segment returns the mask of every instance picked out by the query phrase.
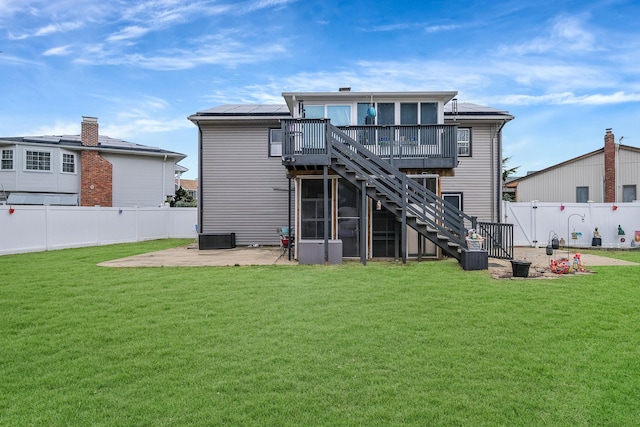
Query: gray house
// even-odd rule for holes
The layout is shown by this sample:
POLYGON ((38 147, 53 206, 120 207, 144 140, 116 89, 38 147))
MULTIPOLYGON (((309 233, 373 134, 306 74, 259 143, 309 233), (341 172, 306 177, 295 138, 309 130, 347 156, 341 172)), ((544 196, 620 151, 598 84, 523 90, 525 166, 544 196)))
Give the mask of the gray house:
POLYGON ((17 137, 0 138, 0 202, 17 205, 62 205, 139 207, 163 205, 167 199, 175 194, 174 181, 176 170, 184 170, 178 163, 185 155, 174 152, 99 135, 97 117, 83 117, 80 135, 17 137))
POLYGON ((507 112, 473 104, 457 104, 454 92, 376 92, 358 93, 345 88, 337 92, 283 92, 284 105, 224 105, 196 113, 188 118, 199 127, 199 225, 201 235, 232 236, 237 245, 273 245, 281 241, 277 229, 285 227, 293 233, 295 256, 303 263, 312 246, 324 241, 325 258, 350 257, 365 259, 451 256, 460 260, 464 255, 465 237, 469 228, 480 228, 495 256, 509 257, 509 245, 502 234, 492 231, 500 217, 501 183, 501 138, 503 125, 514 118, 507 112))

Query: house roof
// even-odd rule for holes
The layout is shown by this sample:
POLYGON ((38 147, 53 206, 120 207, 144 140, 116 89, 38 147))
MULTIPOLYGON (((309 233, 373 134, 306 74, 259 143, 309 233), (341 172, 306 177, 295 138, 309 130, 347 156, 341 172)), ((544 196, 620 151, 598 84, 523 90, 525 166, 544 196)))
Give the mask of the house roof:
POLYGON ((35 136, 13 137, 0 138, 0 145, 29 144, 36 144, 62 146, 70 150, 96 150, 105 152, 124 153, 138 155, 161 156, 165 155, 177 158, 177 161, 184 159, 187 155, 159 148, 130 142, 102 135, 98 137, 98 147, 82 146, 80 135, 62 135, 58 136, 52 135, 45 135, 43 136, 35 136))
MULTIPOLYGON (((256 120, 274 120, 292 117, 286 104, 226 104, 201 111, 189 117, 191 121, 196 122, 200 120, 228 121, 247 120, 247 118, 252 118, 256 120)), ((465 119, 476 119, 511 120, 515 118, 506 111, 471 103, 459 103, 457 111, 456 118, 465 119)), ((445 105, 445 116, 449 119, 454 116, 451 104, 445 105)), ((352 92, 332 92, 330 93, 318 93, 326 96, 346 93, 351 94, 355 94, 352 92)), ((418 97, 418 94, 432 94, 436 92, 407 92, 418 97)), ((392 93, 386 93, 397 96, 408 93, 403 92, 399 93, 392 93)), ((447 97, 455 92, 446 92, 447 97)), ((370 97, 369 92, 365 96, 370 97)))
POLYGON ((290 111, 294 111, 297 102, 314 101, 332 101, 341 100, 346 101, 377 102, 391 100, 426 100, 441 101, 446 104, 457 95, 457 91, 430 91, 396 92, 352 92, 349 90, 343 90, 336 92, 287 92, 281 93, 290 111))
POLYGON ((471 119, 495 119, 511 121, 514 117, 506 111, 472 103, 458 103, 456 113, 453 112, 453 104, 449 103, 444 106, 444 111, 445 117, 450 118, 456 117, 457 118, 470 120, 471 119))
POLYGON ((289 110, 285 104, 226 104, 198 112, 196 114, 189 116, 189 120, 196 122, 200 120, 231 121, 240 119, 245 120, 250 117, 260 120, 275 120, 292 117, 289 110))
MULTIPOLYGON (((198 180, 190 179, 180 179, 179 182, 181 187, 186 190, 196 191, 198 188, 198 180)), ((175 180, 176 184, 178 184, 178 180, 175 180)))

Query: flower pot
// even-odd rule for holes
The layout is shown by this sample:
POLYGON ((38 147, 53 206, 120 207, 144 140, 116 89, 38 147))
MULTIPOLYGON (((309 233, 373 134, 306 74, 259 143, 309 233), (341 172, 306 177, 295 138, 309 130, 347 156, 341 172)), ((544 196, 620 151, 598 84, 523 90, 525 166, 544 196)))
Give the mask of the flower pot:
POLYGON ((531 263, 532 262, 527 261, 511 260, 513 277, 524 277, 524 278, 528 277, 529 270, 531 263))

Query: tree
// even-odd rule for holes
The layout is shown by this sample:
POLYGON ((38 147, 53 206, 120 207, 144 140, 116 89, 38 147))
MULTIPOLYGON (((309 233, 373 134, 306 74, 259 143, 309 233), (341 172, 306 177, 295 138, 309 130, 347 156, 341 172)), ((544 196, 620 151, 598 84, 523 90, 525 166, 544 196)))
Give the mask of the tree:
MULTIPOLYGON (((509 177, 515 174, 519 168, 519 166, 508 168, 507 164, 512 157, 506 157, 502 159, 502 182, 503 188, 509 177)), ((514 193, 503 193, 502 199, 506 201, 515 201, 514 193)))
POLYGON ((175 195, 173 199, 170 203, 170 207, 192 207, 196 206, 195 202, 193 198, 185 189, 180 186, 176 191, 175 195))

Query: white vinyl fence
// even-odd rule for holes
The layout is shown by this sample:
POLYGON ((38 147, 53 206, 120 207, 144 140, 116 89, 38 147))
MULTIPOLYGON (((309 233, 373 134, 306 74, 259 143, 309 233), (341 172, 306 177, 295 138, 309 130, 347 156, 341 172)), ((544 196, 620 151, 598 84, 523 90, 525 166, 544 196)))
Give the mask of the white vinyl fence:
POLYGON ((0 205, 0 255, 78 247, 92 246, 168 238, 197 238, 197 208, 171 208, 167 207, 131 208, 45 206, 18 206, 0 205))
POLYGON ((591 246, 595 228, 600 232, 602 246, 609 248, 640 247, 640 203, 545 203, 533 201, 513 203, 503 201, 502 222, 514 224, 514 246, 546 247, 552 234, 556 234, 559 239, 564 239, 569 246, 584 247, 591 246), (618 235, 619 227, 624 231, 625 235, 618 235))

